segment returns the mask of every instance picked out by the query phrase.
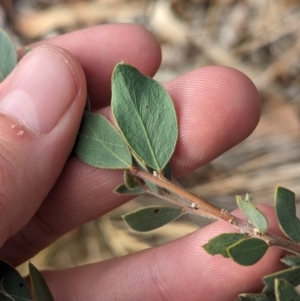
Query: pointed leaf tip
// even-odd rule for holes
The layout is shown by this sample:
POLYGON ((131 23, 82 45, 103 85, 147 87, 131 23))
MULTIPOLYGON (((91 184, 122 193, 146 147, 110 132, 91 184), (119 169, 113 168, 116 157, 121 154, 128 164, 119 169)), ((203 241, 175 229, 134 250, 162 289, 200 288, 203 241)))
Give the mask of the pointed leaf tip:
POLYGON ((153 230, 162 226, 170 222, 175 220, 183 214, 182 210, 178 207, 156 206, 148 206, 150 207, 145 207, 129 213, 125 214, 123 217, 126 222, 132 229, 140 232, 144 232, 153 230))
POLYGON ((152 168, 156 170, 161 170, 165 167, 174 151, 178 135, 178 130, 176 114, 171 98, 161 84, 139 72, 136 68, 125 64, 118 64, 113 72, 112 81, 112 108, 114 116, 119 127, 125 138, 135 154, 143 161, 152 168))
POLYGON ((128 171, 129 170, 125 170, 124 173, 124 183, 128 189, 132 189, 138 187, 136 181, 133 177, 128 171))
POLYGON ((288 266, 300 266, 300 256, 298 255, 289 255, 285 256, 286 257, 280 259, 282 262, 288 266))
POLYGON ((32 286, 35 298, 36 301, 54 301, 52 294, 47 285, 47 284, 42 275, 36 267, 30 262, 29 263, 29 273, 32 286))

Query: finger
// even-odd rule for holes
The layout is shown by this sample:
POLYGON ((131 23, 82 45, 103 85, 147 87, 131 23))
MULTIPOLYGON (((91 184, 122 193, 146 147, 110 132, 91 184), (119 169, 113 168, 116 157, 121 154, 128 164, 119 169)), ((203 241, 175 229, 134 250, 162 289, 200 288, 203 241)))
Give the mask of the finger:
POLYGON ((199 69, 170 82, 166 86, 175 104, 178 119, 180 136, 177 144, 175 153, 172 158, 172 166, 177 177, 209 162, 237 144, 249 136, 256 126, 259 120, 260 114, 260 97, 257 90, 253 84, 245 75, 234 69, 226 67, 211 66, 199 69))
MULTIPOLYGON (((103 300, 154 301, 172 300, 183 301, 205 301, 234 300, 241 293, 262 291, 262 284, 261 277, 282 268, 279 259, 283 252, 275 247, 270 248, 261 261, 250 267, 239 266, 230 259, 225 259, 220 255, 212 256, 206 253, 201 247, 211 238, 221 233, 233 231, 233 227, 220 221, 182 238, 161 247, 140 252, 136 254, 91 265, 74 268, 62 271, 45 273, 47 281, 57 300, 95 300, 99 295, 103 300)), ((270 218, 272 231, 276 231, 275 219, 271 208, 264 208, 270 218)))
POLYGON ((0 152, 0 164, 1 168, 0 181, 0 226, 1 230, 0 239, 0 245, 22 228, 30 219, 51 189, 58 177, 72 149, 76 136, 85 102, 85 95, 86 91, 84 75, 79 65, 71 56, 61 49, 50 46, 38 48, 27 55, 20 63, 9 77, 1 84, 0 95, 0 123, 1 127, 0 152))
MULTIPOLYGON (((229 68, 221 67, 207 67, 207 68, 194 71, 167 84, 168 89, 175 103, 179 119, 179 140, 172 166, 177 176, 196 168, 209 161, 245 138, 254 128, 258 120, 260 112, 260 101, 258 93, 249 79, 239 72, 229 68)), ((17 264, 27 259, 65 233, 78 226, 100 216, 127 201, 130 198, 117 195, 111 191, 122 182, 122 172, 105 170, 93 168, 82 163, 76 157, 72 157, 69 161, 54 188, 30 223, 1 249, 0 256, 4 259, 17 264), (21 255, 16 251, 16 246, 22 246, 23 251, 21 255)))
POLYGON ((112 72, 116 64, 122 61, 134 65, 146 75, 152 76, 156 73, 161 61, 161 53, 160 46, 151 33, 144 28, 140 26, 132 24, 109 24, 85 29, 42 41, 32 45, 32 47, 43 44, 49 44, 56 45, 65 49, 75 56, 83 68, 87 79, 89 96, 91 100, 93 109, 102 107, 110 103, 111 87, 110 81, 112 72))

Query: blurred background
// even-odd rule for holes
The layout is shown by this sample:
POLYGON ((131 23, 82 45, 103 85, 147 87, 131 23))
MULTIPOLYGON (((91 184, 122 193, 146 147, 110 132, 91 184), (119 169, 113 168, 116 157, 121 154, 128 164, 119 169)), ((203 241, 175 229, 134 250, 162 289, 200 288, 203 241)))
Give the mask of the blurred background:
MULTIPOLYGON (((210 201, 228 210, 235 209, 235 195, 250 192, 255 203, 272 203, 275 188, 278 184, 293 190, 300 198, 300 145, 299 141, 300 93, 300 2, 295 0, 250 0, 246 1, 222 0, 77 0, 0 0, 0 27, 5 29, 14 39, 17 46, 21 47, 32 42, 97 24, 114 23, 138 23, 148 28, 159 40, 162 48, 163 58, 162 65, 155 78, 162 83, 196 68, 207 65, 225 65, 238 69, 250 77, 260 92, 262 99, 262 118, 255 132, 246 140, 209 164, 177 180, 180 184, 210 201)), ((39 268, 65 268, 124 255, 171 241, 193 231, 206 224, 207 220, 186 217, 155 231, 143 234, 133 232, 122 222, 121 215, 138 207, 142 204, 150 204, 152 199, 147 197, 140 197, 111 212, 69 233, 35 257, 33 261, 39 268)), ((20 270, 25 273, 26 269, 21 265, 20 270)))

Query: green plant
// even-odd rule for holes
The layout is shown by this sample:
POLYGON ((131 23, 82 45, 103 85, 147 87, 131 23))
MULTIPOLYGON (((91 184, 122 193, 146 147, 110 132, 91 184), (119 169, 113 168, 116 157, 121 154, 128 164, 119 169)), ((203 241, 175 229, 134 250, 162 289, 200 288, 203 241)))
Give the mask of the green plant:
MULTIPOLYGON (((172 183, 172 175, 171 166, 169 162, 175 149, 178 136, 178 129, 176 112, 170 97, 162 86, 152 79, 145 76, 132 66, 121 63, 115 67, 112 78, 112 110, 117 127, 113 126, 104 116, 90 112, 88 101, 83 117, 74 151, 81 160, 90 165, 100 168, 124 170, 124 183, 115 188, 115 193, 135 195, 146 193, 168 201, 174 206, 154 206, 146 207, 124 215, 124 219, 130 227, 137 231, 150 231, 162 226, 188 213, 195 214, 210 218, 224 220, 239 230, 242 233, 224 233, 212 239, 202 247, 211 255, 218 254, 232 259, 239 264, 247 266, 255 264, 263 257, 269 247, 275 246, 285 249, 294 255, 287 256, 281 260, 290 268, 262 278, 266 288, 259 294, 241 294, 237 300, 274 300, 278 301, 291 300, 300 300, 300 296, 294 289, 300 282, 300 220, 296 217, 294 193, 285 188, 277 187, 275 195, 275 208, 279 226, 288 238, 284 239, 268 232, 268 221, 264 214, 251 202, 251 198, 248 194, 243 198, 237 195, 237 204, 246 217, 248 221, 241 220, 225 210, 216 207, 186 190, 172 183)), ((0 262, 5 268, 1 275, 2 285, 0 289, 0 293, 4 300, 31 300, 30 295, 17 295, 17 289, 25 286, 14 268, 3 262, 0 262)), ((14 47, 9 38, 1 31, 0 36, 0 75, 2 81, 16 65, 16 55, 14 47)), ((39 272, 30 263, 30 275, 36 300, 53 300, 52 296, 39 272)))
POLYGON ((268 232, 268 221, 264 214, 251 202, 251 197, 247 194, 244 198, 237 196, 237 205, 245 215, 248 221, 241 220, 227 211, 218 208, 171 182, 171 170, 169 161, 175 149, 178 134, 176 114, 171 99, 163 87, 152 79, 145 76, 132 66, 121 63, 115 67, 112 78, 112 110, 117 126, 116 130, 104 116, 85 111, 75 148, 76 153, 81 160, 93 166, 100 168, 124 169, 124 183, 114 189, 116 193, 133 195, 147 193, 168 201, 176 206, 152 206, 139 209, 123 216, 128 225, 136 231, 150 231, 162 226, 188 213, 200 215, 205 217, 224 220, 239 229, 241 233, 224 233, 210 240, 203 248, 211 255, 220 254, 226 258, 230 258, 239 264, 247 266, 257 263, 264 255, 269 247, 276 246, 287 250, 297 255, 289 255, 281 260, 291 268, 264 277, 265 288, 261 294, 241 294, 238 300, 290 300, 291 296, 297 296, 300 301, 300 296, 294 289, 300 282, 300 220, 296 217, 294 193, 283 187, 277 187, 275 195, 275 207, 279 225, 287 239, 282 238, 268 232))

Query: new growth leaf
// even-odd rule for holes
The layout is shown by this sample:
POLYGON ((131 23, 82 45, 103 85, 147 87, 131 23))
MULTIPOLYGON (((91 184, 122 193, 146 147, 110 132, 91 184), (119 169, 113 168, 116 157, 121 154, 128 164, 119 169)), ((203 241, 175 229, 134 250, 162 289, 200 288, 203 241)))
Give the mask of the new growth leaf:
POLYGON ((250 201, 242 199, 241 195, 236 197, 236 198, 238 206, 255 228, 259 230, 259 232, 263 234, 267 231, 268 227, 268 223, 267 219, 263 213, 250 201))

